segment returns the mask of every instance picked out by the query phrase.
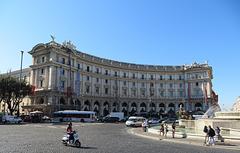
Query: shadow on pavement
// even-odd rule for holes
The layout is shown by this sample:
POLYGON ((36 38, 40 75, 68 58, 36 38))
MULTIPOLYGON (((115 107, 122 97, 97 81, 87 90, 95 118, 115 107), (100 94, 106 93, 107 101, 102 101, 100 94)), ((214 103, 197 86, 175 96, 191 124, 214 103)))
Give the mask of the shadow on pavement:
POLYGON ((92 147, 84 146, 79 147, 82 149, 97 149, 97 147, 92 147))
POLYGON ((217 143, 217 145, 222 146, 237 146, 237 145, 226 143, 217 143))

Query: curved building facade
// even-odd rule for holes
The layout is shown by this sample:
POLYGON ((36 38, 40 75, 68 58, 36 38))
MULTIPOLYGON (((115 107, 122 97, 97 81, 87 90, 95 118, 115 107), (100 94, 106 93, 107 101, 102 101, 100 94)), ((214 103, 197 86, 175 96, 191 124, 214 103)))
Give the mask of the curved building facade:
POLYGON ((41 110, 51 114, 55 111, 68 109, 85 110, 91 110, 96 112, 98 116, 104 116, 111 112, 123 112, 127 115, 142 114, 146 113, 157 114, 162 114, 173 113, 179 110, 180 106, 189 111, 205 111, 214 101, 212 94, 212 68, 207 64, 200 64, 194 63, 190 65, 172 66, 145 65, 128 63, 105 59, 87 54, 77 50, 70 42, 60 44, 52 41, 45 44, 42 43, 35 45, 29 53, 32 55, 33 62, 31 66, 31 79, 30 83, 34 86, 35 90, 34 94, 30 96, 31 102, 28 106, 24 106, 25 111, 41 110))

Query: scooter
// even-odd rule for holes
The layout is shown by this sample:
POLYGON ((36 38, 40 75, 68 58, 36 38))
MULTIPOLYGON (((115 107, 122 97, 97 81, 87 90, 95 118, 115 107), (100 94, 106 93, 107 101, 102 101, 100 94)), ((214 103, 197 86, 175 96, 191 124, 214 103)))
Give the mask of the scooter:
POLYGON ((70 140, 69 142, 69 139, 70 135, 68 134, 63 136, 62 141, 62 143, 66 145, 67 147, 67 145, 76 147, 80 148, 81 146, 81 142, 79 140, 79 136, 75 130, 73 133, 74 140, 70 140))

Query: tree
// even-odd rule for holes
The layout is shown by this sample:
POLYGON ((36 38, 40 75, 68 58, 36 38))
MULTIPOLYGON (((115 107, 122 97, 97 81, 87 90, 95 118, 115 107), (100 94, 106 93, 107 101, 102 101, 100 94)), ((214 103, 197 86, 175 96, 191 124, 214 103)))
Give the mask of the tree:
POLYGON ((10 114, 12 115, 17 109, 17 107, 22 101, 24 97, 31 94, 32 88, 32 86, 28 84, 24 81, 21 82, 17 79, 13 77, 9 76, 0 76, 0 100, 6 104, 10 114))

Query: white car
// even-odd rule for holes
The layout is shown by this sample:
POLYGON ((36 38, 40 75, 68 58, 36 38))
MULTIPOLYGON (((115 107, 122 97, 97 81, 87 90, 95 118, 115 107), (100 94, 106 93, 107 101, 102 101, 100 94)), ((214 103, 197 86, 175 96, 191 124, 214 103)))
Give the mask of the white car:
POLYGON ((22 119, 19 117, 9 115, 5 115, 4 117, 3 115, 2 121, 5 123, 18 123, 18 124, 22 122, 22 119))
POLYGON ((132 117, 129 117, 125 124, 127 125, 125 126, 136 127, 141 127, 143 122, 145 119, 144 117, 130 116, 132 117))

